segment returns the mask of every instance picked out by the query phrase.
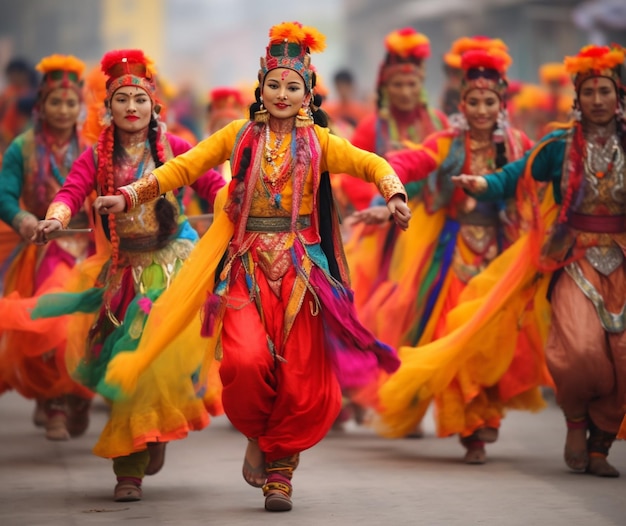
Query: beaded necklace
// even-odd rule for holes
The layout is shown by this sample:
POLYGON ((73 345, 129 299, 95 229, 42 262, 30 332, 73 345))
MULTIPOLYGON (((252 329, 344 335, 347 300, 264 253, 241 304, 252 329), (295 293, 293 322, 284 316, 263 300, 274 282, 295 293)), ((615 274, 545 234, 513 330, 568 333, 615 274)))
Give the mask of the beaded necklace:
POLYGON ((281 209, 281 193, 285 186, 292 176, 295 156, 296 138, 295 126, 291 132, 291 148, 284 151, 280 151, 285 137, 276 134, 276 140, 273 147, 271 146, 270 127, 266 124, 265 135, 264 153, 263 158, 264 162, 261 171, 261 176, 260 180, 272 206, 277 209, 281 209))

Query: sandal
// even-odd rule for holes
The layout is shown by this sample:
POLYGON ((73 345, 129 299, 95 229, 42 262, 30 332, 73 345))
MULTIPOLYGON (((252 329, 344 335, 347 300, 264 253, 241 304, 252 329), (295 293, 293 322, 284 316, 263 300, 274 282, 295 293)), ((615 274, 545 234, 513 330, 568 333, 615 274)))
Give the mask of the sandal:
POLYGON ((149 462, 144 471, 144 475, 154 475, 160 471, 164 464, 165 450, 167 442, 157 442, 153 443, 148 443, 147 447, 150 457, 149 462))
POLYGON ((116 485, 114 491, 114 502, 132 502, 142 500, 142 491, 141 486, 132 480, 121 478, 116 485))
POLYGON ((266 467, 264 460, 264 454, 259 448, 257 440, 249 438, 242 469, 242 475, 245 481, 250 485, 254 487, 261 488, 263 487, 267 478, 266 467), (249 456, 256 456, 258 453, 263 459, 259 465, 254 466, 248 461, 249 456))
POLYGON ((292 491, 291 482, 289 478, 279 473, 273 473, 268 476, 266 484, 263 487, 263 493, 265 497, 265 509, 268 511, 290 511, 293 507, 291 499, 292 491))

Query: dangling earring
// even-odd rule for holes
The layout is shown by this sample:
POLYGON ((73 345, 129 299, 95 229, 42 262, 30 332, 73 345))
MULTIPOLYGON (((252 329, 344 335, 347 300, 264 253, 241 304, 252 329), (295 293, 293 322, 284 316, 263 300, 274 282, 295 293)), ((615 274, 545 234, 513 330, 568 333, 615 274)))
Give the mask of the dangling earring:
POLYGON ((106 127, 111 125, 112 121, 112 116, 110 108, 107 107, 105 113, 102 118, 102 124, 106 127))
POLYGON ((260 105, 260 109, 255 112, 254 117, 254 121, 258 123, 262 123, 267 124, 269 121, 270 116, 268 111, 264 108, 262 99, 261 98, 260 105))
POLYGON ((296 116, 296 120, 295 127, 305 127, 313 125, 314 123, 311 112, 309 104, 305 104, 298 110, 298 114, 296 116))

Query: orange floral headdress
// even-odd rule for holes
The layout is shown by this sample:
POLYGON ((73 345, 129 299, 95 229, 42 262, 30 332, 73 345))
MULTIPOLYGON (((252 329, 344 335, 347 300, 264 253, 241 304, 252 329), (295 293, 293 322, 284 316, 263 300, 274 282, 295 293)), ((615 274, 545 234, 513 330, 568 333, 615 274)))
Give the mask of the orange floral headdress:
POLYGON ((106 53, 102 59, 101 64, 101 69, 107 77, 106 87, 107 89, 107 100, 109 100, 115 91, 121 87, 126 86, 135 86, 143 88, 153 100, 155 99, 156 87, 154 67, 151 60, 144 55, 143 51, 135 49, 127 50, 116 50, 106 53))
POLYGON ((57 88, 68 88, 74 91, 82 98, 82 75, 86 65, 79 59, 71 55, 62 55, 56 54, 45 57, 37 64, 36 69, 43 74, 38 96, 38 103, 42 103, 51 91, 57 88))
POLYGON ((540 82, 544 85, 557 84, 561 86, 565 86, 570 85, 571 79, 569 74, 564 64, 557 62, 555 63, 546 63, 540 66, 539 71, 539 76, 540 82))
POLYGON ((577 55, 565 57, 564 65, 567 72, 571 75, 577 91, 582 83, 586 80, 593 77, 606 77, 611 79, 615 83, 617 87, 622 87, 622 82, 620 76, 619 66, 624 63, 625 56, 623 48, 604 46, 591 45, 583 47, 577 55))
POLYGON ((511 57, 504 50, 493 47, 488 49, 475 49, 467 51, 462 54, 461 63, 461 67, 464 73, 461 89, 462 97, 470 90, 475 88, 491 90, 498 94, 502 100, 506 93, 508 84, 506 77, 506 72, 512 61, 511 57))
POLYGON ((271 70, 278 68, 287 68, 295 71, 302 76, 309 92, 312 88, 313 71, 311 67, 310 53, 323 51, 326 47, 325 36, 313 27, 305 26, 298 22, 284 22, 272 27, 269 32, 270 41, 266 49, 266 55, 260 59, 261 67, 259 74, 259 81, 261 85, 266 74, 271 70))
POLYGON ((487 51, 495 49, 508 52, 508 46, 500 39, 496 39, 484 36, 474 36, 472 37, 461 37, 453 42, 449 51, 445 54, 443 59, 445 64, 453 68, 461 69, 461 58, 464 53, 471 50, 477 50, 481 49, 487 51))
POLYGON ((430 42, 428 37, 412 28, 405 28, 391 32, 388 34, 385 40, 385 45, 387 53, 379 71, 378 84, 379 86, 386 82, 391 75, 398 72, 407 73, 414 73, 423 79, 424 73, 424 61, 430 57, 430 42))

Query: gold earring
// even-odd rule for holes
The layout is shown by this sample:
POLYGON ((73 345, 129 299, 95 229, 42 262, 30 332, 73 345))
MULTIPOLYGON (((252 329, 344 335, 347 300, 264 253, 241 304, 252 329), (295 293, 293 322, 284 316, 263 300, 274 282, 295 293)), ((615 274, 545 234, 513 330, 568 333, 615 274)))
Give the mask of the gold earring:
POLYGON ((295 127, 305 127, 313 125, 314 123, 309 105, 308 104, 303 106, 298 110, 298 114, 296 116, 296 120, 295 127))
POLYGON ((269 113, 264 107, 262 103, 261 104, 260 109, 255 112, 254 117, 254 121, 258 123, 268 123, 269 121, 269 113))

